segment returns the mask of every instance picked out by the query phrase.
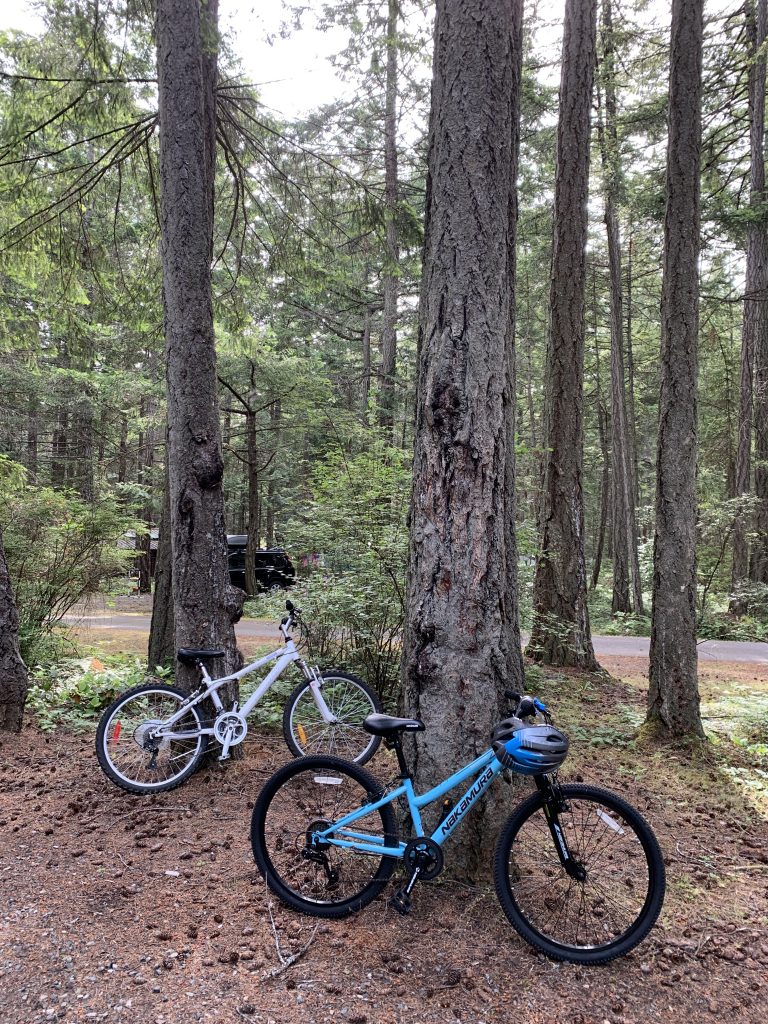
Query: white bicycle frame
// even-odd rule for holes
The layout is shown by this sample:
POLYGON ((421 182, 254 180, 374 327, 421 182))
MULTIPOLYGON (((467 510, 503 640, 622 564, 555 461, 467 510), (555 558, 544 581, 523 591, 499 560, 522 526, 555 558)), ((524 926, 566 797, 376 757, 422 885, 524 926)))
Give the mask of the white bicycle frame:
POLYGON ((183 718, 189 708, 209 698, 218 712, 224 711, 224 706, 217 691, 228 682, 237 681, 274 660, 274 665, 241 709, 236 701, 232 710, 246 718, 287 667, 293 663, 298 663, 308 683, 319 712, 326 723, 335 724, 338 720, 330 711, 322 695, 322 679, 319 668, 309 666, 299 655, 294 640, 287 634, 292 624, 292 616, 286 621, 279 628, 285 639, 285 647, 278 649, 237 671, 226 676, 212 680, 202 660, 198 662, 205 690, 200 693, 190 695, 180 706, 178 710, 153 731, 154 737, 172 740, 193 739, 200 735, 214 735, 214 725, 196 730, 173 731, 174 724, 183 718))

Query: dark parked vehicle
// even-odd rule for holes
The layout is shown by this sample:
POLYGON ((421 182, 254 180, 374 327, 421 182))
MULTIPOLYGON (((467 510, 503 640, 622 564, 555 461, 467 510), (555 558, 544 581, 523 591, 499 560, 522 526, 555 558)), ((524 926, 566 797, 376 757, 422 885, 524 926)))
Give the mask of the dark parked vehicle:
MULTIPOLYGON (((267 590, 280 589, 292 586, 295 581, 296 572, 293 564, 283 548, 258 549, 255 554, 255 573, 256 583, 259 590, 267 590)), ((245 589, 245 576, 247 537, 243 535, 228 535, 228 539, 230 581, 235 586, 245 589)))

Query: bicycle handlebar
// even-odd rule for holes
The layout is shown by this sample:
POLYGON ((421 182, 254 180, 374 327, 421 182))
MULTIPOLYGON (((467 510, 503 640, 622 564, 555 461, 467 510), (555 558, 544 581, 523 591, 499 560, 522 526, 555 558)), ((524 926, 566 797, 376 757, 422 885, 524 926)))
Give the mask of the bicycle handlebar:
POLYGON ((510 689, 506 689, 503 694, 510 700, 515 702, 514 716, 520 718, 524 718, 539 712, 549 719, 549 712, 547 706, 539 698, 532 696, 520 694, 510 689))
POLYGON ((301 615, 301 609, 297 608, 290 600, 286 600, 286 605, 287 615, 282 618, 280 626, 280 630, 283 634, 284 638, 288 641, 288 632, 293 626, 295 622, 301 615))

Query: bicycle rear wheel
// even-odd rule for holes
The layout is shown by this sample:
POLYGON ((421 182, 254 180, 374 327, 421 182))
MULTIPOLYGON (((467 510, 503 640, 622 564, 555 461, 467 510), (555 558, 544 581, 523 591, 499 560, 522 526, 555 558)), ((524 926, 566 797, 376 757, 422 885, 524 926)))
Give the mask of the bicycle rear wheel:
POLYGON ((382 711, 382 705, 376 693, 361 679, 351 674, 330 669, 322 674, 322 696, 336 721, 330 724, 324 720, 315 701, 313 691, 307 681, 300 683, 290 695, 284 707, 283 730, 285 741, 294 756, 321 754, 340 757, 363 765, 375 755, 382 738, 366 733, 362 727, 362 722, 368 715, 382 711))
POLYGON ((606 791, 586 785, 564 785, 559 788, 564 801, 556 822, 571 854, 583 872, 583 878, 570 877, 563 868, 545 814, 542 793, 536 793, 517 808, 500 835, 495 856, 494 875, 498 897, 510 922, 524 939, 553 959, 588 964, 605 963, 628 952, 646 936, 661 911, 665 888, 664 864, 658 842, 642 816, 622 799, 606 791))
POLYGON ((175 731, 196 734, 184 739, 162 738, 153 745, 150 732, 178 711, 187 695, 175 687, 159 683, 149 683, 134 688, 121 695, 103 713, 96 733, 96 752, 99 763, 106 775, 116 784, 129 792, 139 794, 163 792, 176 787, 194 773, 206 749, 208 736, 198 734, 202 726, 197 707, 190 707, 174 727, 175 731))
MULTIPOLYGON (((310 838, 318 829, 326 830, 336 821, 379 797, 380 787, 376 780, 357 765, 332 757, 314 756, 290 762, 273 775, 262 790, 252 812, 251 841, 256 864, 271 890, 292 908, 315 916, 339 918, 361 909, 373 900, 385 886, 395 866, 396 858, 364 853, 351 849, 313 843, 310 838)), ((387 804, 351 825, 357 835, 392 846, 397 843, 397 827, 391 806, 387 804)))

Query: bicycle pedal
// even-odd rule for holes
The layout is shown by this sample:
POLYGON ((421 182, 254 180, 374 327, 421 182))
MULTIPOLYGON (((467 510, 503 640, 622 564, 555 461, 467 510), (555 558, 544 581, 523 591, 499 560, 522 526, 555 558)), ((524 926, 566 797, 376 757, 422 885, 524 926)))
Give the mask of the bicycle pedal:
POLYGON ((393 894, 389 901, 389 905, 401 915, 406 916, 410 914, 412 907, 412 901, 410 897, 403 889, 393 894))

